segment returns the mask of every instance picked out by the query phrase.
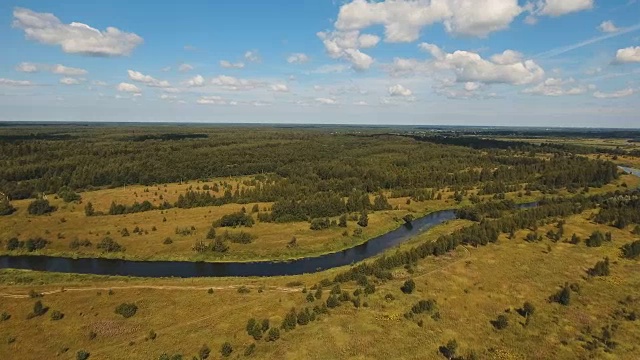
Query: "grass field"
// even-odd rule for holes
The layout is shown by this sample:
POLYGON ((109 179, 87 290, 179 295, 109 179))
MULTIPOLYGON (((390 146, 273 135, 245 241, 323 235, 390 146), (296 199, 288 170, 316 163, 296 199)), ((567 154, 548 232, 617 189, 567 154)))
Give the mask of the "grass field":
MULTIPOLYGON (((41 255, 76 257, 103 257, 142 260, 232 261, 283 260, 334 252, 349 248, 401 226, 403 216, 410 213, 416 217, 435 211, 469 204, 468 199, 458 203, 449 198, 454 192, 443 192, 442 200, 413 201, 408 205, 406 197, 388 199, 394 210, 369 213, 369 226, 362 229, 362 235, 355 236, 353 231, 360 227, 353 221, 349 221, 347 228, 334 227, 319 231, 309 230, 309 222, 275 223, 264 223, 257 221, 251 228, 218 228, 216 233, 244 231, 257 237, 251 244, 239 244, 228 242, 229 250, 225 253, 196 253, 193 249, 194 244, 205 239, 212 223, 224 215, 245 210, 249 213, 255 204, 232 204, 186 209, 155 210, 122 215, 86 216, 84 212, 85 203, 92 202, 96 211, 107 212, 111 202, 129 205, 147 200, 158 206, 163 201, 175 202, 178 196, 190 188, 202 188, 203 184, 225 183, 235 190, 250 177, 234 179, 214 179, 209 183, 196 182, 149 187, 143 186, 132 186, 83 192, 81 203, 66 203, 50 195, 48 200, 59 209, 49 215, 37 216, 27 214, 27 207, 32 200, 20 200, 11 202, 18 209, 14 214, 0 217, 0 240, 16 237, 22 240, 38 237, 44 238, 52 242, 45 248, 34 253, 41 255), (127 249, 122 252, 106 253, 96 248, 96 244, 108 235, 127 249), (75 240, 90 240, 93 246, 71 249, 69 245, 75 240), (176 228, 196 228, 189 236, 176 234, 176 228), (292 247, 287 246, 294 236, 298 246, 292 247), (127 229, 130 236, 123 236, 122 229, 127 229), (166 238, 172 239, 172 244, 163 244, 166 238), (132 232, 139 227, 140 232, 132 232)), ((532 201, 541 196, 537 191, 530 196, 517 198, 516 193, 511 193, 506 196, 519 202, 532 201)), ((261 212, 271 208, 272 203, 257 203, 261 212)), ((221 195, 224 191, 222 185, 216 195, 221 195)), ((3 245, 0 253, 9 253, 3 245)), ((13 250, 12 254, 21 253, 13 250)), ((255 220, 258 215, 252 214, 255 220)))
MULTIPOLYGON (((549 241, 528 243, 523 240, 528 231, 519 231, 513 241, 502 235, 497 244, 475 249, 460 248, 447 256, 423 259, 410 275, 402 269, 395 272, 395 279, 378 285, 375 293, 364 298, 370 306, 357 309, 347 302, 316 321, 283 334, 278 342, 254 341, 244 329, 249 317, 270 319, 271 324, 279 325, 286 311, 319 303, 307 303, 300 287, 309 287, 324 278, 331 278, 342 269, 295 277, 236 279, 142 279, 37 273, 5 270, 0 275, 2 293, 25 294, 32 289, 39 291, 68 289, 64 292, 43 296, 43 304, 66 314, 62 320, 52 321, 48 315, 25 320, 35 300, 26 298, 2 298, 0 310, 10 313, 12 318, 0 324, 0 339, 16 338, 12 343, 0 342, 0 359, 19 353, 23 359, 72 358, 80 348, 91 352, 91 359, 154 359, 164 352, 182 354, 189 359, 206 343, 212 350, 212 359, 221 358, 219 350, 224 342, 229 341, 235 349, 230 358, 244 358, 245 348, 255 342, 255 353, 249 358, 316 359, 368 359, 373 358, 442 359, 437 348, 455 338, 462 356, 473 350, 480 359, 637 359, 640 341, 640 328, 635 322, 614 318, 613 313, 620 308, 640 311, 640 262, 619 258, 619 246, 635 239, 629 231, 595 225, 589 221, 591 212, 567 218, 565 237, 575 233, 585 239, 593 230, 612 231, 613 241, 598 248, 549 241), (410 321, 402 315, 421 299, 436 299, 439 320, 423 314, 410 321), (602 327, 615 324, 612 338, 618 345, 609 352, 586 349, 587 342, 601 336, 602 327), (569 307, 549 302, 548 298, 565 282, 578 283, 581 291, 573 294, 569 307), (606 256, 611 259, 611 276, 599 278, 588 278, 585 271, 606 256), (135 302, 140 308, 134 317, 125 320, 113 311, 121 302, 135 302), (515 311, 527 300, 537 307, 528 323, 515 311), (417 286, 414 294, 406 295, 400 291, 401 283, 411 275, 417 286), (500 314, 506 314, 508 321, 507 329, 497 330, 489 323, 500 314), (237 288, 242 284, 252 289, 249 294, 239 294, 237 288), (156 340, 144 340, 151 329, 158 334, 156 340), (87 291, 70 291, 75 287, 89 287, 87 291), (90 330, 98 334, 92 341, 88 336, 90 330), (154 288, 121 288, 146 285, 154 288), (54 355, 68 348, 66 354, 54 355), (205 290, 215 288, 212 295, 205 290), (386 299, 389 293, 395 300, 386 299)), ((430 241, 469 222, 456 220, 439 226, 411 241, 430 241)), ((352 283, 342 287, 351 291, 358 287, 352 283)), ((548 228, 542 227, 537 231, 544 234, 548 228)))

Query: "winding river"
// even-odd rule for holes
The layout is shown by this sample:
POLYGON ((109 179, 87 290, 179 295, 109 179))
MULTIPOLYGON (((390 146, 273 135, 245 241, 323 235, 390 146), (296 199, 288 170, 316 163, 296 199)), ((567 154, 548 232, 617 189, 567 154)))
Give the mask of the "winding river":
MULTIPOLYGON (((365 243, 342 251, 319 256, 298 259, 285 262, 275 261, 245 262, 216 262, 162 261, 141 261, 95 258, 82 258, 78 259, 58 257, 22 255, 18 256, 0 256, 0 269, 7 268, 69 273, 147 277, 231 277, 295 275, 315 272, 356 263, 376 255, 401 243, 412 237, 446 221, 456 218, 454 210, 444 210, 431 213, 380 236, 371 239, 365 243)), ((624 171, 640 177, 640 170, 626 167, 619 167, 624 171)), ((536 207, 536 203, 520 204, 521 208, 536 207)))
MULTIPOLYGON (((444 210, 431 213, 382 235, 371 239, 365 243, 342 251, 314 257, 303 258, 284 262, 278 261, 238 262, 200 262, 178 261, 139 261, 97 258, 76 258, 22 255, 18 256, 0 256, 0 269, 7 268, 69 273, 147 277, 231 277, 295 275, 315 272, 358 262, 378 254, 407 240, 412 237, 446 221, 456 218, 454 210, 444 210)), ((521 208, 536 207, 536 203, 520 204, 521 208)))

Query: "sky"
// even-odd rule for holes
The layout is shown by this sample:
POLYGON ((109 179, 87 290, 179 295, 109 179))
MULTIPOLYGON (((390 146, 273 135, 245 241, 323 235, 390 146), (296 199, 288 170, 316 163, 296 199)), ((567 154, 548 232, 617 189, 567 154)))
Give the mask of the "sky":
POLYGON ((359 0, 339 1, 333 0, 107 1, 27 1, 3 0, 0 9, 0 121, 81 121, 340 124, 455 125, 609 127, 640 128, 640 0, 359 0))

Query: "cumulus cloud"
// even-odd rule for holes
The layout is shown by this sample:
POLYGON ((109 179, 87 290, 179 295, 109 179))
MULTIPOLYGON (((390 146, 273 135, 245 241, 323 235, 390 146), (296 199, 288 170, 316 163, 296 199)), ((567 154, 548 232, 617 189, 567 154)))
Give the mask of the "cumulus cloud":
POLYGON ((196 75, 196 76, 186 81, 185 84, 189 87, 200 87, 205 85, 205 78, 200 75, 196 75))
POLYGON ((139 72, 131 70, 127 70, 130 79, 134 81, 143 83, 151 87, 169 87, 171 86, 169 82, 165 80, 159 80, 152 77, 148 75, 145 75, 139 72))
POLYGON ((15 8, 13 12, 14 19, 13 26, 23 30, 27 39, 34 40, 47 45, 58 45, 65 53, 108 57, 129 55, 138 46, 143 43, 143 38, 133 33, 128 33, 113 27, 108 27, 103 32, 83 23, 75 22, 64 24, 54 15, 50 13, 40 13, 24 8, 15 8))
POLYGON ((572 78, 567 79, 555 78, 547 78, 545 81, 540 83, 533 87, 521 91, 526 94, 549 96, 579 95, 584 94, 590 90, 596 89, 593 85, 584 85, 576 84, 576 80, 572 78))
POLYGON ((251 51, 246 51, 244 55, 245 60, 249 62, 260 62, 261 60, 261 58, 258 51, 256 50, 249 50, 251 51))
POLYGON ((87 74, 89 72, 87 70, 79 68, 69 67, 59 64, 54 65, 40 64, 31 63, 25 62, 21 62, 15 69, 21 72, 32 73, 42 71, 48 71, 55 74, 67 76, 78 76, 87 74))
POLYGON ((227 103, 227 101, 221 97, 219 96, 204 96, 200 98, 197 101, 198 104, 209 105, 223 105, 227 103))
POLYGON ((250 90, 255 88, 261 85, 261 84, 255 81, 243 79, 236 78, 231 76, 221 75, 211 80, 211 84, 219 86, 227 90, 232 90, 236 91, 241 90, 250 90))
POLYGON ((317 103, 324 105, 333 105, 337 104, 337 102, 335 99, 331 98, 330 98, 319 97, 314 99, 317 103))
POLYGON ((535 12, 544 15, 552 16, 554 17, 585 10, 592 9, 594 4, 594 0, 545 0, 538 2, 535 12))
POLYGON ((244 68, 245 66, 246 65, 242 62, 233 63, 229 61, 225 60, 221 60, 219 63, 221 67, 225 68, 240 69, 244 68))
POLYGON ((491 57, 491 61, 497 64, 502 65, 510 65, 522 62, 523 58, 522 54, 516 51, 510 50, 506 50, 500 54, 496 54, 491 57))
POLYGON ((398 96, 407 97, 412 96, 412 91, 399 84, 397 84, 388 88, 388 92, 390 96, 398 96))
POLYGON ((640 62, 640 46, 638 47, 631 47, 619 49, 616 54, 615 62, 620 63, 629 63, 640 62))
POLYGON ((294 53, 287 57, 287 62, 291 64, 300 64, 305 63, 309 61, 309 57, 306 54, 302 53, 294 53))
POLYGON ((191 65, 186 63, 182 63, 178 68, 178 71, 181 72, 188 72, 194 69, 195 68, 191 65))
POLYGON ((141 91, 136 85, 129 83, 122 82, 117 86, 117 90, 121 92, 137 93, 141 93, 141 91))
POLYGON ((543 69, 532 60, 521 60, 516 62, 506 61, 506 58, 511 57, 509 60, 514 60, 512 55, 505 57, 506 52, 500 55, 492 61, 484 59, 477 53, 460 50, 450 53, 445 52, 435 45, 426 43, 422 43, 419 48, 427 51, 433 56, 434 60, 430 65, 439 70, 452 71, 456 76, 456 82, 477 82, 487 84, 496 84, 500 83, 505 84, 520 85, 534 83, 542 80, 545 73, 543 69))
POLYGON ((3 78, 0 78, 0 86, 9 86, 14 87, 29 86, 33 86, 36 85, 31 82, 32 81, 20 80, 15 80, 3 78))
POLYGON ((518 0, 387 0, 379 2, 371 2, 364 0, 355 0, 341 7, 335 25, 336 29, 343 31, 359 30, 381 24, 385 30, 385 40, 389 42, 411 42, 418 39, 422 28, 437 23, 443 23, 446 30, 450 33, 483 37, 492 32, 506 29, 509 25, 523 10, 518 4, 518 0))
POLYGON ((360 35, 358 31, 350 31, 346 32, 339 31, 335 32, 318 32, 317 35, 323 42, 326 52, 331 58, 338 59, 343 59, 350 62, 354 70, 366 70, 372 65, 374 61, 372 57, 360 51, 360 48, 370 47, 375 45, 372 39, 375 35, 360 35))
POLYGON ((270 87, 272 91, 277 92, 289 92, 289 89, 287 85, 285 84, 279 83, 277 84, 272 84, 270 87))
POLYGON ((610 93, 606 93, 598 91, 597 91, 592 95, 596 98, 603 99, 607 99, 620 98, 630 96, 634 94, 635 93, 634 89, 630 88, 626 88, 628 89, 624 89, 610 93))
POLYGON ((102 81, 95 80, 91 82, 92 85, 97 86, 107 86, 108 84, 106 82, 102 81))
POLYGON ((51 72, 62 75, 71 76, 78 76, 87 74, 88 72, 87 70, 79 68, 67 67, 60 64, 58 64, 51 67, 51 72))
POLYGON ((159 97, 160 99, 168 101, 172 101, 177 99, 178 97, 175 95, 165 94, 161 94, 159 97))
POLYGON ((68 85, 76 85, 80 84, 80 80, 75 78, 68 77, 64 77, 59 80, 60 85, 61 84, 68 85))
POLYGON ((34 73, 39 71, 39 69, 38 65, 31 63, 25 62, 21 62, 23 63, 18 64, 15 68, 16 71, 28 73, 34 73))
POLYGON ((598 29, 599 30, 606 33, 611 33, 619 31, 619 30, 612 21, 604 21, 597 27, 598 29))

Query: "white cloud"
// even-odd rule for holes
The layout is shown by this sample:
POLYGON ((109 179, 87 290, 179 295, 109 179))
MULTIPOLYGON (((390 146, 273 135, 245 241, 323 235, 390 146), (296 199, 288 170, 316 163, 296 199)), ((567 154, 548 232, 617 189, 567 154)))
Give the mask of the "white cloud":
POLYGON ((359 48, 369 48, 374 47, 379 43, 380 39, 380 37, 375 35, 369 34, 363 34, 358 37, 359 48))
POLYGON ((13 80, 4 78, 0 78, 0 86, 10 86, 14 87, 27 86, 33 86, 36 85, 31 82, 32 81, 20 80, 13 80))
POLYGON ((518 0, 389 0, 377 2, 371 2, 364 0, 355 0, 341 7, 334 27, 341 31, 361 30, 370 26, 381 25, 385 28, 385 40, 389 42, 412 42, 418 39, 422 28, 437 23, 443 23, 449 33, 484 37, 492 32, 506 29, 509 25, 523 10, 518 4, 518 0))
POLYGON ((270 106, 271 104, 271 103, 260 101, 253 101, 250 103, 252 106, 259 107, 270 106))
POLYGON ((616 54, 616 59, 614 60, 618 63, 627 63, 640 62, 640 46, 638 47, 630 47, 618 50, 616 54))
POLYGON ((629 96, 633 95, 635 91, 631 88, 626 88, 628 89, 625 89, 610 93, 606 93, 598 91, 593 94, 594 98, 605 99, 620 98, 629 96))
POLYGON ((335 100, 336 99, 319 97, 314 99, 317 103, 324 105, 333 105, 337 104, 337 101, 335 100))
POLYGON ((79 80, 75 78, 68 77, 64 77, 59 80, 60 85, 61 84, 68 85, 76 85, 80 84, 80 80, 79 80))
POLYGON ((535 12, 543 15, 554 16, 559 16, 575 12, 586 10, 593 8, 594 0, 542 0, 538 2, 535 12))
POLYGON ((477 90, 480 88, 481 84, 476 82, 466 82, 464 85, 464 89, 469 92, 472 92, 477 90))
POLYGON ((30 63, 26 62, 22 62, 15 68, 17 71, 31 73, 42 71, 48 71, 55 74, 67 76, 78 76, 87 74, 89 72, 87 70, 79 68, 69 67, 59 64, 54 65, 40 64, 30 63))
POLYGON ((245 60, 249 62, 260 62, 261 60, 261 58, 258 51, 256 50, 249 50, 251 51, 246 51, 244 55, 245 60))
POLYGON ((197 104, 206 105, 235 105, 238 103, 234 101, 230 101, 219 96, 203 96, 197 100, 197 104))
POLYGON ((21 72, 30 73, 34 73, 39 71, 39 69, 38 65, 31 63, 25 62, 23 62, 16 66, 15 70, 21 72))
POLYGON ((226 60, 221 60, 219 63, 221 67, 226 68, 228 68, 241 69, 245 67, 245 64, 242 62, 233 63, 226 60))
POLYGON ((182 63, 178 68, 178 71, 181 72, 187 72, 192 70, 195 68, 191 65, 186 63, 182 63))
MULTIPOLYGON (((498 83, 517 85, 528 84, 540 81, 543 79, 545 73, 543 69, 532 60, 527 60, 509 64, 501 64, 483 59, 479 54, 467 51, 458 50, 452 53, 446 53, 434 44, 423 43, 419 46, 430 53, 435 58, 432 64, 436 69, 452 71, 456 76, 456 82, 478 82, 487 84, 498 83)), ((497 60, 504 60, 504 52, 497 60)))
POLYGON ((619 30, 612 21, 604 21, 597 27, 598 29, 599 30, 606 33, 611 33, 619 31, 619 30))
POLYGON ((148 75, 145 75, 139 72, 131 70, 127 70, 129 78, 134 81, 143 83, 151 87, 169 87, 172 85, 168 81, 164 80, 159 80, 152 77, 148 75))
POLYGON ((129 83, 122 82, 117 86, 117 90, 122 92, 137 93, 141 93, 141 91, 136 85, 129 83))
POLYGON ((596 89, 593 85, 588 86, 579 84, 575 84, 576 80, 572 78, 567 79, 555 78, 547 78, 545 81, 540 83, 533 87, 521 91, 526 94, 549 96, 553 96, 578 95, 584 94, 590 90, 596 89))
POLYGON ((305 63, 309 61, 309 57, 306 54, 302 53, 293 53, 287 58, 287 62, 291 64, 300 64, 305 63))
POLYGON ((167 67, 164 67, 160 70, 163 72, 167 72, 171 70, 171 67, 169 66, 165 66, 167 67))
POLYGON ((319 67, 309 72, 309 73, 314 74, 320 74, 337 73, 341 73, 349 69, 350 68, 346 65, 342 64, 328 64, 320 66, 319 67))
POLYGON ((497 64, 502 65, 510 65, 522 62, 523 58, 523 54, 516 51, 510 50, 506 50, 500 54, 496 54, 491 57, 491 61, 497 64))
POLYGON ((270 87, 272 91, 277 92, 289 92, 289 89, 287 85, 279 83, 280 84, 272 84, 270 87))
POLYGON ((407 97, 412 96, 412 91, 399 84, 397 84, 388 88, 388 92, 390 96, 400 96, 407 97))
POLYGON ((103 31, 93 28, 86 24, 75 22, 64 24, 54 15, 50 13, 39 13, 23 8, 15 8, 13 12, 14 19, 13 26, 22 29, 25 33, 26 38, 50 45, 59 45, 65 53, 95 56, 121 56, 128 55, 139 45, 143 43, 143 38, 133 33, 127 33, 113 27, 108 27, 103 31))
POLYGON ((88 73, 88 71, 84 69, 79 68, 67 67, 60 64, 55 65, 51 67, 51 72, 62 75, 69 76, 75 76, 84 75, 88 73))
POLYGON ((362 100, 360 101, 356 101, 352 104, 354 105, 361 106, 366 106, 370 105, 365 101, 362 101, 362 100))
POLYGON ((372 65, 374 61, 372 57, 360 51, 359 48, 367 47, 372 45, 372 40, 371 36, 359 35, 358 31, 343 32, 339 31, 337 32, 318 32, 317 35, 323 42, 326 52, 331 58, 338 59, 343 59, 350 62, 355 70, 366 70, 372 65))
POLYGON ((428 73, 432 72, 433 68, 429 62, 419 60, 411 58, 398 58, 394 58, 392 63, 385 66, 386 70, 393 76, 401 76, 412 75, 416 73, 428 73))
POLYGON ((200 75, 196 75, 196 76, 186 81, 185 84, 189 87, 200 87, 205 85, 205 79, 200 75))
POLYGON ((216 85, 228 90, 235 90, 233 91, 242 90, 250 90, 255 88, 261 85, 260 83, 250 80, 236 78, 231 76, 221 75, 211 80, 212 84, 216 85))
POLYGON ((172 101, 177 99, 178 97, 176 95, 162 94, 161 94, 159 98, 163 100, 172 101))
POLYGON ((171 87, 167 88, 163 88, 162 91, 166 93, 177 93, 181 92, 180 89, 174 87, 171 87))
POLYGON ((94 80, 93 82, 92 80, 92 85, 97 86, 107 86, 108 84, 106 82, 102 81, 94 80))

